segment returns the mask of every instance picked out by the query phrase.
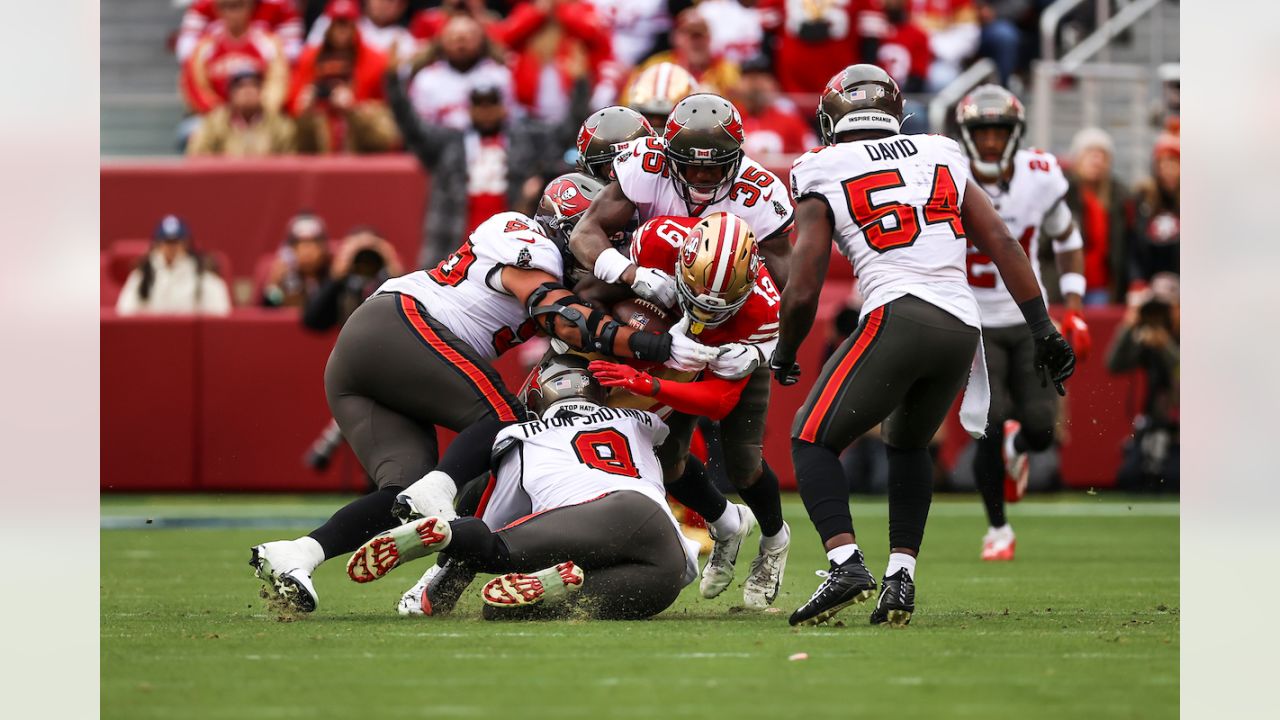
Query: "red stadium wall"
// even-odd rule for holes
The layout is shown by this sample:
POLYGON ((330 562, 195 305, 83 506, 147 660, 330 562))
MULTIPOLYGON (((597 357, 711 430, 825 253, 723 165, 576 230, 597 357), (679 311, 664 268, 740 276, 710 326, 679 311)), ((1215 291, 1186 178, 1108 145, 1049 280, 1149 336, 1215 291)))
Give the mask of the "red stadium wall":
MULTIPOLYGON (((328 421, 321 376, 334 337, 304 331, 295 312, 239 309, 229 318, 122 318, 104 309, 102 321, 102 490, 309 491, 357 490, 364 486, 363 475, 350 453, 342 450, 326 473, 314 473, 303 466, 300 458, 328 421)), ((250 275, 258 259, 279 247, 287 219, 303 207, 318 211, 329 223, 331 235, 345 232, 351 225, 369 223, 381 228, 410 266, 417 256, 427 181, 409 156, 367 158, 186 161, 106 164, 101 170, 102 244, 147 236, 160 216, 172 211, 187 219, 200 246, 225 255, 237 276, 250 275)), ((1062 470, 1068 484, 1079 487, 1112 486, 1135 403, 1132 380, 1108 375, 1101 358, 1119 320, 1120 310, 1090 312, 1096 356, 1079 367, 1068 396, 1069 423, 1062 470)), ((804 380, 791 388, 774 387, 764 450, 787 487, 794 487, 789 448, 789 425, 820 365, 827 321, 847 296, 851 273, 847 263, 836 259, 824 293, 822 316, 801 352, 804 380)), ((967 439, 953 415, 946 427, 943 460, 950 465, 967 439)), ((497 365, 510 386, 524 380, 514 352, 497 365)), ((772 168, 785 177, 787 168, 772 168)))

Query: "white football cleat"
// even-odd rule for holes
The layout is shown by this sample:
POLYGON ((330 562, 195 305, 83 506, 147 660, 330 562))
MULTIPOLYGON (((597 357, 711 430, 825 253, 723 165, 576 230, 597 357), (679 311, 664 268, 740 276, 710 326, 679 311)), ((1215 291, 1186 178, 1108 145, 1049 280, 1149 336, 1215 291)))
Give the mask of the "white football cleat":
POLYGON ((311 576, 314 569, 304 553, 296 546, 295 541, 274 541, 255 546, 251 550, 250 565, 255 569, 255 576, 262 580, 269 597, 280 600, 299 612, 312 612, 318 607, 318 597, 311 576))
POLYGON ((726 512, 738 511, 740 519, 738 532, 724 538, 717 537, 714 527, 708 522, 708 530, 714 542, 712 552, 703 571, 700 583, 700 593, 705 598, 714 598, 723 592, 731 583, 734 577, 736 561, 742 544, 756 524, 753 513, 746 506, 730 503, 726 512))
POLYGON ((511 573, 491 579, 482 590, 482 598, 486 604, 494 607, 507 608, 540 604, 551 604, 563 602, 572 594, 580 590, 584 580, 584 571, 570 561, 534 573, 511 573))
POLYGON ((981 559, 985 561, 1013 561, 1015 552, 1016 540, 1011 525, 1007 524, 1000 528, 989 528, 983 539, 981 559))
POLYGON ((432 471, 397 495, 392 507, 392 514, 403 523, 426 517, 437 517, 447 521, 458 518, 453 504, 458 490, 451 477, 443 472, 432 471))
POLYGON ((359 583, 371 582, 384 576, 396 567, 413 560, 444 550, 452 539, 451 528, 447 522, 437 517, 428 517, 421 520, 410 522, 379 534, 357 549, 347 564, 347 573, 350 579, 359 583))
POLYGON ((1004 425, 1003 457, 1005 464, 1006 473, 1005 484, 1005 498, 1007 502, 1017 502, 1021 500, 1027 489, 1029 478, 1029 454, 1025 452, 1019 452, 1015 449, 1014 440, 1022 428, 1020 422, 1015 420, 1005 420, 1004 425))
POLYGON ((789 526, 784 523, 782 532, 785 533, 785 541, 779 548, 766 548, 762 537, 759 553, 752 561, 743 592, 744 606, 751 609, 763 609, 772 604, 777 597, 783 578, 789 550, 790 534, 789 526))

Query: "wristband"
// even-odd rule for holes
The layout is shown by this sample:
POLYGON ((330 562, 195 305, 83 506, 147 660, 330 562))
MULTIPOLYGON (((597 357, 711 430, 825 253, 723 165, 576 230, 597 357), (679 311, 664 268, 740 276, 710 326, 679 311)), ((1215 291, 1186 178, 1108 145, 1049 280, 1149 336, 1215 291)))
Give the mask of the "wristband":
POLYGON ((664 362, 670 358, 672 337, 666 333, 659 334, 651 332, 635 331, 628 338, 628 347, 631 351, 635 359, 653 362, 664 362))
POLYGON ((1039 338, 1046 337, 1056 331, 1055 327, 1049 317, 1043 299, 1037 296, 1018 304, 1019 309, 1034 337, 1039 338))
POLYGON ((1075 294, 1083 297, 1087 287, 1085 277, 1079 273, 1072 272, 1061 275, 1059 282, 1059 289, 1064 297, 1070 294, 1075 294))
POLYGON ((611 247, 600 253, 594 265, 593 275, 604 282, 612 284, 618 283, 622 275, 633 263, 616 249, 611 247))

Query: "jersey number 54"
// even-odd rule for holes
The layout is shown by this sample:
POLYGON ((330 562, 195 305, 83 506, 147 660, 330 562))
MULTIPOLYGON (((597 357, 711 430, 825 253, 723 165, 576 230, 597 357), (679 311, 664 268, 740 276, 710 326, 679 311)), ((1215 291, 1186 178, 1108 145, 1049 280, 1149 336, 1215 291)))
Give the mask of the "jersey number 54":
POLYGON ((959 214, 959 196, 952 174, 946 165, 936 165, 929 200, 920 210, 917 218, 917 208, 905 203, 892 201, 877 203, 870 198, 873 192, 905 187, 905 183, 899 169, 878 170, 845 180, 842 184, 851 217, 860 228, 868 245, 878 253, 911 246, 920 235, 922 226, 947 222, 956 238, 965 238, 959 214))

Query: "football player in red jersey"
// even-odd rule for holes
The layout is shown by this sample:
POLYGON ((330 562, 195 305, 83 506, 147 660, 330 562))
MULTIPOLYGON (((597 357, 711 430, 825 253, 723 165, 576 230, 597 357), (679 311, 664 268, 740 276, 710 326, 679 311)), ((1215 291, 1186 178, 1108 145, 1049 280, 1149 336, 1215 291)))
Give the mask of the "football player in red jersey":
POLYGON ((481 224, 461 247, 436 267, 389 280, 345 322, 325 369, 325 391, 333 417, 377 489, 340 509, 327 523, 299 539, 264 543, 253 547, 250 562, 268 590, 302 612, 314 611, 318 601, 311 575, 324 560, 347 553, 394 524, 392 508, 399 501, 412 513, 452 518, 456 478, 467 480, 481 473, 495 435, 505 426, 525 419, 525 410, 504 385, 490 364, 494 358, 542 330, 578 349, 699 369, 721 354, 685 337, 640 332, 589 306, 562 284, 575 278, 575 267, 567 248, 568 233, 598 194, 600 184, 578 173, 555 179, 544 192, 537 218, 511 212, 498 214, 481 224), (436 425, 460 432, 454 442, 479 449, 449 473, 437 469, 436 425))
POLYGON ((658 451, 671 494, 707 519, 715 544, 699 585, 703 597, 712 598, 724 591, 733 580, 737 556, 745 538, 757 522, 762 530, 758 556, 753 560, 744 588, 744 605, 761 610, 775 600, 783 576, 790 538, 789 528, 783 523, 777 477, 762 459, 762 443, 770 392, 767 364, 778 334, 779 292, 769 272, 759 260, 754 234, 743 219, 724 211, 703 218, 659 217, 649 220, 635 235, 631 245, 631 265, 624 273, 624 284, 632 273, 646 267, 674 272, 677 288, 677 305, 684 317, 677 325, 703 344, 723 350, 699 379, 687 383, 655 377, 633 367, 599 360, 591 366, 604 385, 651 397, 677 411, 667 421, 672 430, 670 439, 658 451), (702 474, 686 475, 690 442, 698 416, 720 421, 726 474, 747 505, 730 505, 702 474))

